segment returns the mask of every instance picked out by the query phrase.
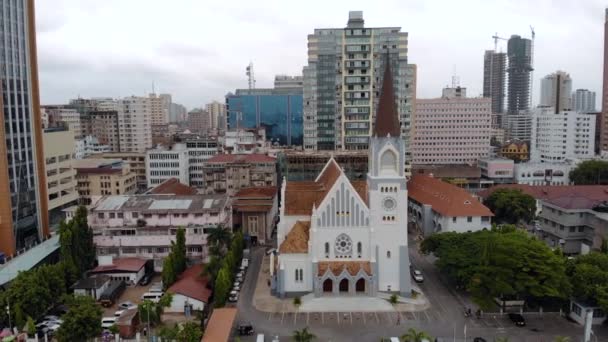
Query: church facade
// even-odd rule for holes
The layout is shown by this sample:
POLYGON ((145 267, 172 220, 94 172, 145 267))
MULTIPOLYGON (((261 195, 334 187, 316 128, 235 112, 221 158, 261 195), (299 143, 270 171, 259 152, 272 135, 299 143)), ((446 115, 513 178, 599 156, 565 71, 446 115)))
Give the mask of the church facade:
POLYGON ((350 181, 336 161, 332 157, 314 181, 303 181, 283 182, 281 193, 280 221, 277 230, 278 255, 273 259, 274 289, 279 296, 292 296, 313 292, 316 296, 343 294, 358 294, 374 296, 379 292, 397 293, 408 298, 411 294, 411 282, 409 266, 407 222, 407 187, 405 175, 405 146, 400 134, 400 128, 390 67, 387 62, 385 70, 382 89, 370 144, 368 173, 366 181, 350 181))

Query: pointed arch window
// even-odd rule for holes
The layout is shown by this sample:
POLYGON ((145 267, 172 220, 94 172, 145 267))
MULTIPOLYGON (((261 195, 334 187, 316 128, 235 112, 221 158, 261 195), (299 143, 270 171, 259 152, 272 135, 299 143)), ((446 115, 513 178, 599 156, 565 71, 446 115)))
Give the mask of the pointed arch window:
POLYGON ((359 258, 361 258, 362 252, 362 244, 363 243, 359 242, 357 244, 357 253, 359 258))
POLYGON ((397 172, 397 156, 394 151, 390 150, 387 150, 382 154, 380 162, 380 167, 381 171, 397 172))
POLYGON ((329 242, 326 242, 324 247, 325 251, 325 254, 326 258, 329 258, 330 249, 330 245, 329 242))

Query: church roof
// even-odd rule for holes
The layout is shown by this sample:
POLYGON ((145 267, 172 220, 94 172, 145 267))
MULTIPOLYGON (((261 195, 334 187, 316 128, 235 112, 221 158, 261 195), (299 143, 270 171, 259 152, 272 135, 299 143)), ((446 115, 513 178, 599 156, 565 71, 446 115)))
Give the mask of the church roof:
POLYGON ((330 159, 315 181, 297 181, 287 182, 286 186, 285 203, 285 213, 288 215, 311 215, 313 206, 318 206, 323 200, 342 172, 340 167, 334 159, 330 159))
POLYGON ((318 263, 318 276, 323 276, 328 270, 336 276, 339 276, 345 269, 352 277, 358 274, 360 270, 363 270, 366 274, 371 275, 371 267, 370 262, 366 261, 330 261, 328 262, 322 261, 318 263))
POLYGON ((399 117, 396 104, 392 74, 390 66, 390 62, 387 57, 386 61, 386 65, 383 78, 383 82, 378 106, 373 134, 378 137, 384 137, 390 134, 393 137, 399 137, 401 132, 399 117))
POLYGON ((287 235, 285 239, 281 244, 279 248, 279 253, 308 253, 308 242, 309 238, 310 222, 306 221, 297 221, 287 235))

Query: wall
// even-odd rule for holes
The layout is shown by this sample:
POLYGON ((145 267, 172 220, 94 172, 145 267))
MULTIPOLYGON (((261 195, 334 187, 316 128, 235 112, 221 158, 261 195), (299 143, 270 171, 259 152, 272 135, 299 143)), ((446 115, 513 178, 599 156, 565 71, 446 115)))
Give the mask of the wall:
POLYGON ((170 307, 166 308, 164 312, 180 313, 184 313, 184 306, 187 301, 191 305, 193 310, 199 311, 203 311, 205 306, 204 302, 185 296, 181 294, 175 293, 173 296, 172 301, 170 307))
POLYGON ((279 261, 284 267, 284 273, 285 277, 284 282, 286 292, 313 292, 313 280, 317 275, 312 274, 312 265, 307 254, 280 254, 279 261), (303 282, 296 282, 295 273, 295 269, 303 269, 303 282))
POLYGON ((48 198, 48 207, 49 211, 61 207, 78 199, 78 194, 76 188, 76 181, 75 177, 76 173, 72 166, 72 156, 74 152, 73 135, 71 131, 66 130, 64 131, 53 131, 45 132, 43 138, 45 149, 44 148, 46 163, 45 169, 47 176, 48 198))

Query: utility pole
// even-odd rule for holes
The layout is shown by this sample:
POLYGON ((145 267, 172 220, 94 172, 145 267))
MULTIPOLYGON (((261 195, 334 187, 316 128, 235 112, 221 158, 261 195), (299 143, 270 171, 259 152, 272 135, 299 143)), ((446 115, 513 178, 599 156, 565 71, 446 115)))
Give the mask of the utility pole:
POLYGON ((7 312, 9 320, 9 328, 11 331, 12 334, 12 324, 10 310, 10 303, 8 297, 7 299, 6 312, 7 312))

